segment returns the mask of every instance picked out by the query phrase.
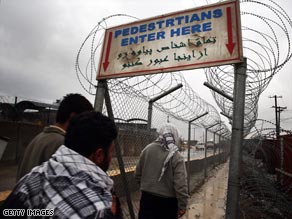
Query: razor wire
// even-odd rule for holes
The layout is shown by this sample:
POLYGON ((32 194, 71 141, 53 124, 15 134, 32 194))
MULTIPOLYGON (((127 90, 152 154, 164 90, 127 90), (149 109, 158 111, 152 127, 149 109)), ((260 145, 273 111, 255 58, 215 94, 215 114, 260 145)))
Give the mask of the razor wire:
MULTIPOLYGON (((242 172, 240 184, 240 213, 242 218, 288 218, 292 216, 291 205, 291 192, 292 178, 287 171, 291 171, 292 162, 291 161, 292 146, 291 131, 280 128, 281 136, 281 140, 276 140, 275 124, 269 121, 258 119, 258 102, 261 94, 269 84, 275 74, 277 74, 291 58, 291 49, 290 36, 292 28, 292 24, 291 20, 285 11, 281 6, 281 1, 276 2, 271 0, 260 1, 246 0, 240 0, 243 47, 243 53, 247 60, 247 73, 245 105, 244 135, 247 137, 244 141, 242 159, 242 172), (284 161, 284 166, 278 165, 284 161)), ((233 95, 234 72, 230 65, 215 68, 205 69, 205 74, 209 83, 230 95, 233 95)), ((227 115, 232 115, 232 102, 213 92, 212 93, 214 98, 220 109, 227 115)))
MULTIPOLYGON (((201 98, 193 91, 184 78, 181 72, 175 72, 171 74, 167 73, 126 78, 111 79, 107 81, 111 103, 115 121, 119 129, 119 135, 118 139, 120 146, 123 163, 123 167, 117 160, 118 155, 114 157, 109 169, 108 174, 114 179, 117 192, 121 197, 121 201, 125 218, 129 217, 129 213, 127 210, 125 196, 126 187, 121 181, 120 168, 124 169, 131 189, 131 196, 134 210, 137 214, 139 207, 139 190, 131 175, 136 166, 140 154, 143 148, 157 137, 155 129, 165 122, 171 120, 171 122, 177 126, 181 133, 187 130, 188 122, 208 111, 208 116, 202 117, 192 124, 198 127, 208 127, 216 123, 217 125, 208 130, 211 132, 220 132, 226 138, 230 137, 231 132, 223 122, 219 123, 220 117, 215 107, 211 105, 201 98), (180 84, 184 86, 180 89, 175 91, 154 103, 152 122, 153 126, 147 131, 147 120, 149 100, 180 84)), ((97 70, 98 56, 100 54, 101 44, 105 31, 110 22, 112 26, 118 19, 118 22, 125 22, 125 20, 133 20, 133 17, 122 14, 107 17, 103 19, 96 25, 83 42, 77 54, 75 67, 78 79, 83 88, 91 95, 95 95, 96 87, 94 81, 97 70)), ((204 169, 195 169, 188 175, 200 177, 191 184, 192 188, 196 187, 196 183, 201 182, 204 178, 204 169)), ((209 159, 214 160, 228 152, 224 151, 209 159)), ((103 111, 106 115, 106 107, 103 107, 103 111)), ((180 151, 184 149, 180 145, 180 151)), ((208 166, 209 171, 211 162, 208 166)))
MULTIPOLYGON (((265 89, 275 74, 279 72, 290 59, 292 55, 291 50, 290 34, 292 30, 292 22, 285 10, 280 6, 280 2, 278 3, 272 0, 259 1, 247 0, 240 0, 243 47, 243 53, 247 60, 247 73, 245 105, 244 135, 246 136, 254 125, 258 114, 258 103, 260 95, 265 89)), ((205 69, 205 74, 209 83, 213 86, 232 96, 233 95, 234 73, 232 66, 222 66, 205 69)), ((221 111, 227 115, 232 115, 232 102, 214 92, 212 92, 214 98, 221 111)))
MULTIPOLYGON (((291 170, 292 162, 291 158, 292 148, 292 136, 291 130, 285 130, 280 127, 280 132, 282 136, 277 141, 275 127, 275 123, 257 118, 258 110, 258 102, 261 94, 269 84, 275 74, 277 74, 291 58, 291 48, 290 37, 292 26, 291 20, 285 11, 280 5, 281 0, 276 2, 271 0, 261 1, 244 0, 240 1, 243 44, 243 49, 244 55, 247 59, 247 75, 245 105, 244 135, 247 137, 244 141, 241 167, 242 172, 240 184, 240 214, 242 218, 289 218, 292 214, 291 205, 292 183, 291 170), (253 25, 247 25, 251 19, 253 25), (253 9, 257 9, 256 13, 253 9)), ((230 65, 215 68, 205 69, 205 74, 209 83, 230 95, 233 95, 234 72, 230 65)), ((232 102, 213 92, 213 96, 219 107, 225 114, 232 115, 232 102)))
POLYGON ((282 136, 277 141, 275 138, 275 125, 273 122, 261 119, 257 119, 253 128, 249 134, 249 138, 245 140, 243 147, 243 163, 240 196, 240 212, 244 218, 287 218, 291 217, 292 213, 291 207, 292 181, 291 169, 292 165, 291 155, 292 153, 292 134, 291 130, 287 130, 281 129, 282 136))
MULTIPOLYGON (((166 73, 151 75, 113 79, 108 80, 108 84, 110 93, 113 98, 121 93, 126 94, 125 98, 131 98, 135 97, 144 99, 146 103, 152 98, 179 84, 183 85, 182 89, 176 91, 160 100, 155 102, 154 106, 161 111, 175 119, 186 123, 196 117, 208 111, 208 116, 203 117, 195 121, 193 124, 199 127, 208 127, 220 121, 220 116, 216 108, 198 96, 186 81, 181 72, 175 72, 171 74, 166 73)), ((104 33, 109 23, 116 23, 111 19, 117 19, 121 20, 130 19, 134 19, 134 17, 123 14, 115 14, 102 19, 93 29, 86 38, 82 44, 77 54, 75 68, 79 82, 82 86, 89 94, 94 95, 96 86, 93 81, 94 79, 93 75, 97 72, 97 62, 104 33), (90 53, 87 52, 86 47, 90 49, 90 53), (84 63, 87 63, 83 66, 80 66, 84 63), (86 54, 82 53, 86 50, 86 54)), ((113 100, 113 109, 115 113, 115 117, 127 119, 120 114, 118 109, 121 105, 116 105, 113 100)), ((222 123, 221 128, 223 127, 230 135, 228 127, 222 123)), ((210 131, 215 131, 219 128, 219 124, 210 129, 210 131)), ((142 119, 146 119, 145 115, 142 119)))
MULTIPOLYGON (((284 218, 291 213, 291 200, 286 194, 292 190, 291 186, 285 187, 279 184, 274 174, 270 174, 267 170, 267 165, 271 165, 273 158, 267 159, 274 154, 279 154, 279 149, 275 143, 268 146, 270 155, 266 152, 262 153, 263 159, 257 159, 258 150, 264 152, 260 147, 267 140, 275 137, 275 128, 265 126, 273 123, 257 119, 258 113, 258 102, 261 94, 268 86, 274 75, 278 73, 291 58, 291 50, 290 35, 292 27, 292 21, 279 2, 268 0, 259 1, 247 0, 240 0, 243 47, 243 53, 247 60, 247 72, 245 105, 244 136, 250 135, 251 141, 244 141, 243 156, 243 173, 241 181, 240 200, 240 211, 244 218, 284 218), (262 122, 261 127, 255 127, 258 122, 262 122)), ((158 101, 154 104, 157 110, 175 119, 185 123, 201 113, 209 112, 208 116, 197 121, 195 125, 202 127, 208 127, 221 119, 215 108, 199 97, 189 86, 180 72, 170 74, 166 73, 128 78, 112 79, 108 82, 114 110, 122 106, 125 110, 115 110, 115 116, 123 120, 135 117, 145 119, 147 115, 147 103, 150 99, 179 84, 183 84, 183 88, 158 101), (141 108, 140 112, 133 111, 133 104, 141 108)), ((104 30, 112 19, 117 19, 122 23, 124 18, 133 19, 133 17, 124 14, 110 16, 101 20, 84 41, 77 55, 75 69, 80 83, 87 92, 94 95, 96 87, 93 76, 97 70, 96 65, 104 30), (90 55, 87 51, 86 57, 82 56, 86 46, 90 49, 90 55), (86 63, 85 68, 81 66, 82 61, 86 63)), ((208 83, 233 97, 234 81, 234 67, 229 65, 204 69, 208 83)), ((216 93, 211 91, 215 101, 224 114, 232 116, 233 103, 216 93)), ((281 129, 281 132, 291 135, 291 131, 281 129)), ((287 148, 291 151, 292 145, 288 141, 287 148)), ((285 177, 284 184, 291 179, 285 177)), ((291 167, 291 158, 287 157, 288 161, 291 167)), ((230 133, 227 127, 223 124, 226 130, 230 133)), ((217 126, 211 131, 218 130, 217 126)))

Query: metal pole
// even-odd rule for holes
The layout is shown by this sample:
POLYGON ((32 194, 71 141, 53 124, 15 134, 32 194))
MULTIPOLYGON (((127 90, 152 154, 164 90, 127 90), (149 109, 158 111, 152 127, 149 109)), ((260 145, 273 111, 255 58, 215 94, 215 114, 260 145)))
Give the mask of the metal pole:
POLYGON ((208 128, 206 128, 205 131, 205 149, 204 147, 205 151, 204 149, 205 154, 204 159, 204 178, 208 177, 207 176, 207 136, 208 128))
POLYGON ((283 174, 284 168, 283 170, 284 160, 284 142, 283 135, 280 139, 280 167, 281 171, 280 176, 280 182, 282 186, 283 184, 283 174))
POLYGON ((150 132, 151 127, 152 123, 151 125, 152 121, 152 116, 153 106, 153 102, 151 101, 149 101, 148 108, 148 119, 147 128, 150 132))
POLYGON ((191 123, 200 118, 208 114, 208 112, 206 112, 202 114, 195 118, 190 121, 189 120, 188 129, 188 153, 187 168, 187 175, 188 187, 188 191, 190 195, 190 143, 191 127, 191 123))
POLYGON ((229 100, 232 101, 234 100, 234 98, 223 91, 215 87, 207 82, 204 82, 203 85, 204 85, 215 92, 218 93, 229 100))
MULTIPOLYGON (((217 124, 220 124, 220 129, 214 132, 214 136, 213 145, 214 143, 213 150, 213 168, 215 168, 216 164, 215 160, 217 159, 215 159, 216 149, 218 148, 215 148, 216 144, 216 135, 217 133, 222 131, 224 128, 221 128, 221 121, 217 124)), ((220 138, 219 140, 218 144, 219 150, 219 154, 217 156, 219 160, 220 152, 220 144, 219 146, 220 142, 220 138)), ((220 135, 218 136, 220 137, 220 135)))
POLYGON ((278 107, 277 103, 277 99, 280 98, 282 98, 282 96, 279 96, 275 95, 269 98, 274 98, 275 102, 275 106, 272 107, 275 108, 275 115, 276 131, 276 139, 279 139, 280 133, 280 118, 279 120, 280 112, 280 107, 278 107))
POLYGON ((195 141, 195 136, 196 138, 195 133, 195 127, 194 130, 194 134, 193 137, 195 141))
MULTIPOLYGON (((195 128, 193 129, 194 133, 193 137, 195 145, 197 144, 195 138, 195 128)), ((192 156, 193 158, 194 151, 192 151, 192 156)))
POLYGON ((216 123, 210 126, 205 129, 205 151, 204 166, 204 178, 208 177, 207 176, 207 135, 208 129, 209 129, 219 124, 219 122, 216 123))
POLYGON ((182 84, 178 84, 178 85, 168 90, 161 94, 156 97, 153 98, 149 100, 148 113, 148 122, 147 127, 149 131, 151 128, 152 117, 153 103, 167 95, 182 87, 183 86, 182 84))
POLYGON ((219 134, 219 138, 218 147, 218 166, 221 162, 221 156, 220 152, 221 142, 221 134, 219 134))
POLYGON ((275 102, 275 113, 276 127, 276 138, 278 141, 279 137, 279 126, 278 113, 277 100, 277 96, 276 95, 274 96, 275 102))
POLYGON ((235 64, 234 92, 233 113, 233 123, 232 128, 231 149, 229 169, 228 188, 227 193, 227 197, 226 218, 231 219, 238 218, 239 206, 239 187, 241 174, 242 144, 243 136, 244 120, 245 98, 246 74, 246 67, 247 65, 245 57, 242 63, 235 64))
POLYGON ((187 172, 188 188, 188 192, 190 195, 190 143, 191 127, 191 122, 189 122, 188 127, 188 153, 187 168, 187 172))
POLYGON ((218 136, 218 165, 220 165, 220 157, 221 157, 220 152, 221 142, 220 144, 222 131, 223 130, 226 128, 222 127, 222 121, 220 121, 220 128, 218 136))
POLYGON ((15 95, 14 107, 16 106, 18 97, 16 96, 15 95))
POLYGON ((214 136, 213 145, 213 168, 215 168, 215 139, 216 135, 215 137, 216 133, 214 131, 214 135, 212 136, 214 136))
MULTIPOLYGON (((118 162, 122 180, 124 187, 126 195, 126 198, 128 206, 130 217, 131 219, 135 219, 135 216, 132 203, 131 196, 128 186, 129 184, 126 175, 124 164, 120 147, 118 140, 115 140, 115 150, 117 157, 118 162)), ((104 94, 105 102, 109 118, 111 118, 113 121, 114 119, 114 115, 112 109, 109 92, 108 91, 108 87, 106 82, 105 80, 104 87, 105 90, 104 94)))
POLYGON ((287 107, 280 107, 279 105, 278 110, 278 123, 276 124, 278 124, 277 128, 278 126, 277 131, 278 129, 277 136, 277 140, 280 136, 280 135, 281 129, 280 131, 281 124, 280 126, 281 119, 281 115, 280 117, 281 112, 285 109, 287 109, 287 107))
POLYGON ((98 83, 96 91, 96 94, 94 106, 94 110, 98 112, 102 112, 104 100, 105 93, 106 87, 106 82, 107 84, 106 80, 99 80, 98 83))

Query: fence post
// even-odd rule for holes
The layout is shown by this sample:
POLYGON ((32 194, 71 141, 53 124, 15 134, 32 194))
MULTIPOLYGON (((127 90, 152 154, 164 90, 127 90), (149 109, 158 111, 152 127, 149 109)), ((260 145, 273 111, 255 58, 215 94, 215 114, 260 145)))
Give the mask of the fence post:
POLYGON ((98 112, 102 112, 104 100, 105 93, 106 87, 106 80, 99 80, 98 83, 96 91, 95 101, 94 106, 94 110, 98 112))
POLYGON ((220 146, 221 148, 221 132, 219 135, 219 139, 218 142, 219 140, 218 145, 218 165, 220 165, 221 161, 220 146))
POLYGON ((148 104, 148 117, 147 128, 149 132, 151 129, 152 121, 152 117, 153 105, 153 101, 150 100, 148 104))
POLYGON ((150 132, 151 128, 152 118, 153 104, 153 103, 169 94, 182 87, 183 86, 182 84, 178 84, 178 85, 168 90, 161 94, 156 97, 152 98, 149 100, 148 111, 148 121, 147 128, 150 132))
POLYGON ((204 180, 207 176, 207 136, 208 128, 205 128, 205 146, 204 150, 205 148, 204 153, 205 151, 204 155, 205 153, 204 160, 204 180))
POLYGON ((216 132, 212 133, 214 134, 213 137, 214 135, 213 144, 213 168, 215 168, 215 146, 216 140, 215 142, 216 132))
POLYGON ((204 166, 204 178, 208 177, 207 176, 207 165, 208 167, 207 162, 207 135, 208 129, 209 129, 219 124, 219 122, 216 122, 216 123, 206 128, 205 129, 205 151, 204 166))
POLYGON ((283 169, 284 161, 284 141, 283 136, 279 138, 280 140, 280 170, 281 168, 280 177, 280 182, 283 187, 283 177, 284 167, 283 169))
POLYGON ((242 146, 243 136, 244 120, 245 98, 246 72, 246 68, 247 64, 246 59, 245 57, 242 63, 235 64, 234 92, 233 112, 232 129, 231 148, 230 155, 229 174, 228 183, 226 211, 226 218, 231 219, 238 218, 239 206, 240 182, 241 172, 242 146))
POLYGON ((191 123, 196 120, 208 114, 208 112, 206 112, 189 121, 188 126, 188 153, 187 168, 187 174, 188 188, 188 192, 190 195, 190 144, 191 128, 191 123))
MULTIPOLYGON (((116 140, 115 143, 115 148, 118 161, 119 167, 121 174, 122 178, 122 182, 123 182, 126 195, 127 202, 130 216, 131 219, 135 219, 135 216, 132 203, 130 191, 128 187, 129 185, 126 175, 124 164, 120 147, 118 140, 116 140)), ((114 120, 114 117, 111 104, 110 97, 108 89, 107 83, 105 83, 105 102, 108 114, 110 119, 114 120)))
MULTIPOLYGON (((108 116, 114 121, 114 117, 111 104, 110 97, 106 80, 99 80, 98 83, 94 107, 95 111, 102 112, 104 100, 106 105, 108 116)), ((126 174, 122 157, 120 146, 117 140, 115 142, 115 148, 118 161, 119 167, 121 174, 122 181, 124 185, 129 212, 131 219, 135 219, 132 202, 131 200, 131 196, 130 192, 128 188, 128 182, 126 176, 126 174)))
POLYGON ((188 192, 190 195, 190 143, 191 127, 191 123, 189 120, 188 127, 188 156, 187 160, 188 158, 187 163, 187 174, 188 188, 188 192))

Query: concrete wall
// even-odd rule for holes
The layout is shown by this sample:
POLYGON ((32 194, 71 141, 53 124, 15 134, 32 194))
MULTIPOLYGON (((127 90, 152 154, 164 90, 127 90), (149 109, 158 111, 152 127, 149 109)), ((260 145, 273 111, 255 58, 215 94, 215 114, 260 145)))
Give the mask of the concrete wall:
MULTIPOLYGON (((190 186, 192 192, 195 188, 196 188, 198 184, 201 184, 201 181, 205 179, 203 179, 204 167, 204 159, 199 159, 201 160, 192 160, 190 163, 190 175, 195 177, 191 178, 196 180, 190 180, 190 186), (200 176, 197 175, 200 174, 200 176)), ((115 188, 116 192, 119 197, 122 197, 126 196, 124 183, 123 185, 122 180, 122 178, 120 174, 113 177, 111 178, 114 180, 115 184, 115 188)), ((213 166, 215 163, 216 165, 220 162, 220 163, 225 162, 225 155, 226 154, 222 153, 221 154, 209 157, 207 157, 207 168, 208 166, 207 176, 209 171, 213 166)), ((128 192, 132 193, 139 190, 139 187, 134 178, 134 171, 132 171, 126 173, 126 177, 129 185, 128 187, 130 191, 128 192)), ((185 164, 187 167, 187 162, 185 164)))
MULTIPOLYGON (((0 136, 4 136, 10 138, 9 142, 5 150, 0 162, 5 161, 14 161, 19 162, 23 155, 25 149, 29 143, 37 134, 41 132, 44 126, 39 124, 20 122, 0 121, 0 136)), ((157 137, 153 131, 150 135, 146 130, 132 129, 134 130, 120 129, 118 138, 122 153, 122 156, 139 156, 143 148, 157 137)))
POLYGON ((26 147, 34 136, 41 132, 43 128, 42 126, 30 123, 16 122, 4 121, 0 121, 0 135, 3 136, 10 138, 1 160, 0 162, 9 161, 15 161, 17 162, 22 156, 26 147))

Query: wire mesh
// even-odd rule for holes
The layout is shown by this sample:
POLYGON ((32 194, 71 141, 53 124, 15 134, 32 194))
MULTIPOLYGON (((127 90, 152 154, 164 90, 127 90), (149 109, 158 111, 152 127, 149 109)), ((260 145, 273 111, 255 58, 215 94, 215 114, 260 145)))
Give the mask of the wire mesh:
MULTIPOLYGON (((281 70, 286 63, 290 60, 292 56, 290 38, 289 34, 292 30, 292 23, 290 18, 280 3, 270 0, 261 1, 245 0, 240 1, 243 44, 243 53, 247 60, 247 75, 245 105, 244 135, 246 136, 254 125, 258 114, 258 102, 261 94, 269 84, 273 76, 281 70)), ((224 66, 205 69, 206 78, 210 84, 222 90, 226 93, 232 96, 233 94, 234 72, 232 66, 224 66)), ((222 112, 228 115, 232 116, 232 102, 214 92, 212 92, 214 98, 222 112)))
MULTIPOLYGON (((137 157, 133 156, 127 156, 127 154, 138 154, 147 143, 155 138, 155 128, 170 118, 181 130, 187 130, 187 122, 206 111, 209 115, 194 122, 196 126, 206 128, 221 120, 216 109, 196 94, 189 86, 180 72, 160 74, 108 80, 109 88, 115 117, 122 130, 128 128, 129 132, 125 139, 121 139, 123 151, 123 157, 126 168, 134 167, 137 157), (152 122, 153 133, 146 132, 148 100, 181 83, 183 88, 154 103, 154 110, 152 122), (134 142, 132 149, 124 149, 134 142)), ((244 135, 253 134, 252 127, 254 129, 257 121, 259 97, 269 84, 274 75, 279 72, 291 58, 290 34, 292 27, 292 21, 280 3, 270 0, 259 1, 247 0, 240 0, 244 57, 247 57, 247 78, 245 104, 244 135)), ((267 167, 263 169, 264 165, 273 165, 272 160, 267 160, 268 156, 283 157, 279 151, 279 141, 269 146, 269 152, 264 151, 261 160, 257 159, 257 151, 267 137, 275 135, 274 128, 256 128, 255 136, 251 137, 252 141, 245 141, 243 156, 243 173, 241 183, 240 209, 243 218, 288 218, 291 214, 289 207, 291 200, 287 194, 292 190, 289 183, 291 172, 286 172, 280 168, 274 168, 278 175, 288 177, 278 183, 274 175, 270 174, 267 167)), ((93 76, 97 70, 96 65, 104 30, 113 19, 118 19, 121 23, 125 19, 137 19, 128 15, 120 14, 110 16, 101 20, 93 29, 83 43, 78 53, 75 66, 77 75, 83 88, 89 93, 94 95, 95 87, 93 76), (90 52, 86 51, 86 46, 90 48, 90 52)), ((229 65, 205 69, 205 73, 208 83, 229 95, 233 97, 234 81, 234 68, 229 65)), ((212 92, 215 101, 224 114, 232 117, 233 103, 216 93, 212 92)), ((223 130, 224 136, 230 137, 230 132, 224 123, 223 130)), ((224 156, 229 153, 229 144, 223 146, 224 156)), ((217 125, 209 130, 216 133, 221 127, 217 125)), ((286 148, 290 151, 291 146, 288 142, 286 148)), ((287 157, 289 165, 291 158, 287 157)), ((197 176, 192 181, 201 178, 197 176)), ((112 171, 118 168, 113 166, 112 171)), ((139 206, 135 205, 136 211, 139 206)), ((207 0, 207 4, 212 3, 207 0)), ((286 131, 281 129, 282 133, 286 131)))
POLYGON ((292 202, 292 179, 291 170, 292 164, 291 160, 292 148, 292 138, 291 131, 281 129, 281 137, 277 140, 274 138, 275 134, 274 124, 268 121, 258 119, 255 128, 251 131, 249 140, 245 140, 243 151, 243 162, 242 167, 243 173, 241 183, 240 206, 241 213, 243 218, 290 218, 292 214, 291 206, 292 202))

